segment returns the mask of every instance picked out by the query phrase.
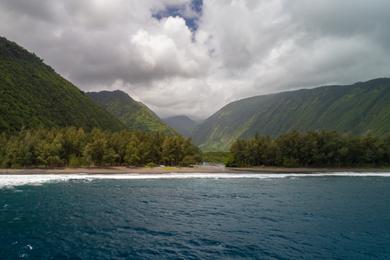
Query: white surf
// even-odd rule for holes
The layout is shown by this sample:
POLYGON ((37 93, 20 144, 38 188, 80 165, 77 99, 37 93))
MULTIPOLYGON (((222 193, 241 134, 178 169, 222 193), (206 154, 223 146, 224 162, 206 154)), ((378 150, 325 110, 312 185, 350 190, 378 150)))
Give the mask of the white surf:
POLYGON ((390 177, 390 172, 386 173, 382 172, 378 173, 373 173, 340 172, 336 173, 315 173, 309 174, 285 173, 281 174, 275 173, 175 173, 153 174, 87 174, 83 173, 77 174, 58 174, 24 175, 0 175, 0 188, 5 187, 11 187, 23 185, 40 185, 44 183, 61 182, 72 180, 90 180, 88 181, 105 179, 118 180, 136 180, 159 179, 246 179, 265 179, 288 178, 318 177, 337 176, 341 177, 345 176, 352 177, 390 177))

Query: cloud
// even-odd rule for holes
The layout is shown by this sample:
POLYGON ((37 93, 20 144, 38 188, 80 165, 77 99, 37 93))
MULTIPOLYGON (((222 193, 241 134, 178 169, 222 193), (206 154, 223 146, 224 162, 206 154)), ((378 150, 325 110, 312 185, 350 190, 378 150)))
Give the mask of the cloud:
POLYGON ((388 23, 389 15, 388 3, 384 1, 348 1, 341 3, 337 1, 320 0, 315 2, 303 0, 297 1, 280 0, 268 1, 232 1, 209 1, 205 2, 203 19, 200 28, 206 30, 213 38, 212 45, 215 50, 213 62, 220 64, 219 69, 213 72, 214 77, 212 87, 221 82, 226 86, 226 102, 237 98, 303 87, 311 87, 325 84, 338 83, 351 83, 376 77, 389 75, 388 69, 390 65, 388 48, 390 45, 384 25, 388 23))
POLYGON ((203 46, 192 41, 192 34, 182 18, 178 17, 170 17, 160 21, 161 27, 158 34, 154 34, 141 29, 134 34, 131 39, 131 43, 138 65, 142 72, 142 79, 153 80, 160 79, 164 79, 168 77, 178 77, 189 78, 204 75, 207 69, 209 58, 206 50, 203 46))
POLYGON ((51 0, 2 0, 0 4, 0 34, 19 43, 40 56, 60 73, 84 90, 114 89, 118 88, 143 101, 162 116, 186 114, 198 117, 206 117, 230 101, 250 96, 303 87, 309 87, 332 83, 349 83, 381 76, 389 76, 390 60, 390 32, 386 27, 390 22, 390 2, 383 0, 364 1, 306 0, 203 0, 115 0, 107 2, 102 0, 69 1, 51 0))

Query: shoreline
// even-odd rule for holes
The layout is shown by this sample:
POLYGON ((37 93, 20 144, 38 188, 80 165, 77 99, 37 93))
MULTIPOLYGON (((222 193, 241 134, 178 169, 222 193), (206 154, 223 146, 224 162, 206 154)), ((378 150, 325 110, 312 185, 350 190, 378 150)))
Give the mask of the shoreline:
POLYGON ((265 174, 269 173, 278 174, 312 174, 335 173, 343 172, 358 173, 365 173, 369 172, 376 173, 390 173, 390 168, 295 168, 273 167, 261 167, 239 168, 230 168, 222 166, 196 166, 194 167, 154 167, 156 168, 138 167, 133 168, 127 167, 104 167, 82 168, 38 168, 16 169, 0 169, 0 175, 35 175, 76 174, 74 175, 80 174, 93 175, 100 174, 104 175, 123 174, 161 174, 184 173, 202 173, 206 174, 208 173, 212 174, 223 173, 227 174, 232 173, 238 174, 242 173, 265 174))

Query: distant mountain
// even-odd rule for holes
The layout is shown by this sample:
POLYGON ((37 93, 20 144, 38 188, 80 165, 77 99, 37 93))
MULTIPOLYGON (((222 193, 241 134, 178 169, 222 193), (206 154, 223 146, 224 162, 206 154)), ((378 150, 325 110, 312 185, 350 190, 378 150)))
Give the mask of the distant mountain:
POLYGON ((87 96, 71 83, 63 78, 50 67, 44 64, 40 58, 14 43, 0 36, 0 132, 14 132, 25 128, 46 127, 57 127, 74 126, 89 129, 96 127, 108 130, 119 130, 125 128, 123 124, 102 108, 96 104, 87 96))
POLYGON ((175 131, 162 122, 160 118, 144 104, 136 101, 124 92, 117 90, 115 91, 110 91, 92 92, 86 93, 89 97, 119 119, 125 126, 131 130, 134 130, 150 132, 154 131, 158 132, 162 132, 168 134, 176 134, 175 131))
POLYGON ((179 133, 184 136, 189 137, 191 137, 193 131, 198 124, 198 123, 187 116, 172 116, 174 117, 165 118, 164 121, 165 123, 174 129, 179 133))
POLYGON ((294 130, 302 131, 315 130, 334 130, 356 134, 372 133, 379 136, 390 133, 390 79, 383 78, 364 82, 360 82, 352 85, 338 86, 328 86, 280 93, 253 97, 241 100, 228 104, 209 118, 197 128, 193 135, 194 142, 206 150, 226 150, 236 138, 244 138, 253 136, 257 133, 265 135, 276 136, 294 130))

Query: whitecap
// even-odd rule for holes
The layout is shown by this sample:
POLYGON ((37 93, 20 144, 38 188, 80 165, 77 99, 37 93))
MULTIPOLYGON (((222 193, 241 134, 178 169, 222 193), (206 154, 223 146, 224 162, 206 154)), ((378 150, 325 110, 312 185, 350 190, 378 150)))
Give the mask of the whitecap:
POLYGON ((23 175, 0 175, 0 188, 9 187, 11 188, 16 186, 27 185, 41 185, 45 183, 62 182, 73 180, 81 180, 88 181, 108 179, 109 180, 137 180, 160 179, 241 179, 270 179, 291 178, 314 177, 330 177, 334 176, 339 177, 390 177, 390 172, 367 172, 363 173, 351 172, 337 172, 335 173, 314 173, 310 174, 298 173, 175 173, 153 174, 87 174, 83 173, 77 174, 67 174, 23 175))
POLYGON ((73 175, 73 176, 69 174, 70 175, 0 175, 0 188, 11 188, 16 186, 25 185, 40 185, 44 183, 52 182, 56 182, 67 181, 71 179, 85 179, 85 176, 81 175, 73 175))

